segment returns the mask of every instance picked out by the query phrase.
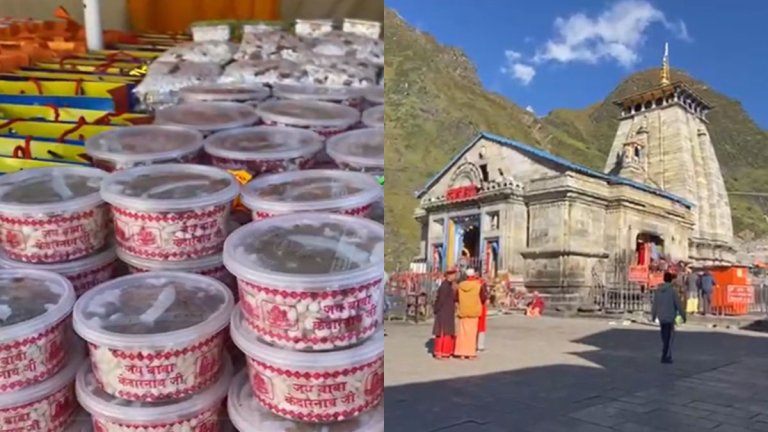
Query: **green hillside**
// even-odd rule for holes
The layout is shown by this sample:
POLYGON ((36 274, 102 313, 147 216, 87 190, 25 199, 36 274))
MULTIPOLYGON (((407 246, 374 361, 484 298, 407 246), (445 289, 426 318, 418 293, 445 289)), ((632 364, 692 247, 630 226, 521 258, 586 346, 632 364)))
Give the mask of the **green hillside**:
MULTIPOLYGON (((413 194, 479 131, 488 131, 534 145, 587 166, 602 170, 618 124, 618 110, 611 102, 624 96, 652 87, 658 83, 658 71, 652 70, 636 73, 621 83, 604 100, 584 109, 558 109, 543 118, 538 118, 512 102, 483 88, 471 63, 460 50, 440 45, 429 35, 413 29, 391 10, 385 10, 386 62, 385 66, 386 94, 385 118, 387 126, 385 154, 386 173, 385 202, 387 233, 386 251, 388 268, 408 263, 418 251, 419 231, 412 214, 417 202, 413 194)), ((709 115, 711 136, 730 191, 768 191, 768 133, 753 122, 738 102, 719 93, 681 71, 673 70, 672 79, 684 81, 716 107, 709 115)), ((764 215, 768 209, 768 200, 730 196, 736 233, 748 230, 759 236, 768 234, 768 223, 764 215)))

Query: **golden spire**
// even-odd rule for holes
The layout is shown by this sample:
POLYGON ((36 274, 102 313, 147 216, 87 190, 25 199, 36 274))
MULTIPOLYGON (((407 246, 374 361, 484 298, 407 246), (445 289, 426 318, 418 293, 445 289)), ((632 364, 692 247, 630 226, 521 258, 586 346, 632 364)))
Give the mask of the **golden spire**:
POLYGON ((660 73, 660 85, 665 85, 670 84, 669 56, 668 43, 665 43, 664 58, 663 56, 662 67, 660 73))

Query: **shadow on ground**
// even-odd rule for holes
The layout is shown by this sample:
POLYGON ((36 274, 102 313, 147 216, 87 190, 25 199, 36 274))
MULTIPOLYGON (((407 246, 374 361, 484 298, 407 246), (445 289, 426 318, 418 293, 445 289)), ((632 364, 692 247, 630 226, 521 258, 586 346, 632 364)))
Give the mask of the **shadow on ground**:
POLYGON ((742 334, 715 332, 689 332, 678 334, 675 343, 675 365, 660 365, 658 357, 659 337, 657 333, 638 329, 610 329, 571 342, 591 346, 594 350, 571 354, 595 366, 558 365, 509 371, 447 380, 392 386, 385 389, 387 430, 402 432, 609 432, 674 432, 701 431, 733 432, 768 431, 768 404, 768 339, 742 334))

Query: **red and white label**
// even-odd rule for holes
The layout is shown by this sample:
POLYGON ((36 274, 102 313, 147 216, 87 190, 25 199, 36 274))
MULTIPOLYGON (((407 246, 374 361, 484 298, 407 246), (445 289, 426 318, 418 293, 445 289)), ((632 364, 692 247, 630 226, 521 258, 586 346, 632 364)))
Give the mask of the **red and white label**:
POLYGON ((320 135, 326 139, 345 132, 349 130, 349 127, 344 128, 322 127, 313 127, 299 126, 295 125, 276 122, 264 121, 264 125, 273 126, 292 127, 297 128, 308 129, 320 135))
POLYGON ((367 363, 348 367, 313 370, 281 368, 248 358, 249 379, 256 398, 265 408, 280 416, 303 422, 316 423, 332 423, 352 418, 378 405, 382 399, 384 386, 383 356, 367 363))
POLYGON ((214 432, 225 431, 220 426, 221 422, 219 418, 223 417, 223 409, 217 406, 206 410, 190 418, 184 419, 174 422, 159 423, 155 424, 120 422, 104 418, 93 418, 94 432, 214 432))
POLYGON ((329 350, 357 344, 374 334, 380 325, 383 299, 380 279, 348 288, 315 292, 300 292, 269 288, 241 279, 238 282, 242 309, 244 313, 246 323, 260 338, 280 347, 304 351, 329 350))
POLYGON ((102 264, 97 267, 76 273, 63 275, 72 283, 78 297, 94 287, 109 280, 114 276, 117 260, 115 260, 104 264, 102 264))
POLYGON ((46 380, 56 374, 66 363, 68 350, 67 343, 67 331, 69 327, 68 320, 64 320, 32 337, 27 337, 11 342, 0 344, 0 393, 12 392, 46 380))
POLYGON ((60 432, 73 420, 77 405, 74 390, 74 382, 57 391, 37 401, 14 407, 0 409, 0 432, 26 432, 30 431, 51 432, 60 432))
POLYGON ((183 348, 170 350, 133 351, 112 349, 107 347, 89 344, 94 374, 104 391, 123 399, 139 401, 155 401, 180 398, 195 393, 211 384, 217 377, 223 361, 223 352, 226 332, 222 331, 217 335, 183 348))
POLYGON ((55 263, 71 261, 94 254, 105 245, 110 227, 108 206, 102 205, 85 211, 80 212, 31 217, 22 217, 0 213, 0 244, 10 259, 18 261, 34 263, 55 263))
POLYGON ((220 252, 227 234, 227 221, 231 205, 226 204, 213 207, 188 211, 155 213, 134 211, 113 207, 115 235, 119 247, 129 254, 141 258, 157 260, 180 261, 200 258, 220 252))
MULTIPOLYGON (((372 207, 372 203, 363 206, 351 208, 343 209, 329 210, 329 212, 334 213, 347 215, 351 216, 362 217, 367 217, 372 207)), ((276 214, 267 212, 259 211, 253 211, 252 216, 253 220, 260 220, 276 216, 276 214)))

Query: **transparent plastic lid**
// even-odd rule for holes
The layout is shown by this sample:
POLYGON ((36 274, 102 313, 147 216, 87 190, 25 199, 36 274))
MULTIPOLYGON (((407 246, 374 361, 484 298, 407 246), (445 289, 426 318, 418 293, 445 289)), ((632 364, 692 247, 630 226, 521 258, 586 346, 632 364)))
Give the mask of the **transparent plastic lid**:
POLYGON ((120 260, 134 267, 150 271, 166 271, 195 272, 195 270, 207 269, 223 265, 223 254, 218 254, 210 255, 199 259, 180 261, 163 261, 144 259, 126 253, 121 250, 117 250, 116 253, 120 260))
POLYGON ((246 356, 273 366, 279 368, 319 370, 352 367, 368 363, 384 355, 384 333, 381 329, 362 344, 354 347, 339 351, 321 352, 305 352, 285 350, 261 342, 247 326, 240 307, 236 307, 231 320, 231 333, 233 342, 246 356))
POLYGON ((307 100, 328 101, 344 101, 350 99, 362 97, 363 93, 362 89, 350 87, 339 87, 315 85, 285 84, 273 84, 273 93, 275 97, 287 99, 307 100))
POLYGON ((74 328, 81 337, 91 343, 123 348, 138 347, 145 349, 154 346, 181 345, 213 335, 225 328, 234 303, 230 289, 214 279, 190 273, 158 271, 125 276, 102 284, 90 290, 82 296, 75 306, 73 314, 74 328))
POLYGON ((362 118, 362 122, 368 127, 373 128, 383 128, 385 123, 384 116, 384 105, 378 105, 373 107, 372 107, 363 112, 362 118))
POLYGON ((365 98, 369 101, 376 104, 384 104, 385 97, 384 94, 384 86, 372 86, 365 89, 365 98))
POLYGON ((96 206, 103 202, 99 194, 100 183, 108 174, 96 168, 78 167, 52 167, 50 168, 39 168, 19 171, 11 174, 7 174, 0 177, 0 211, 15 213, 38 212, 44 213, 53 212, 58 213, 70 211, 74 211, 96 206))
POLYGON ((173 125, 191 128, 203 132, 207 132, 249 126, 255 124, 258 120, 258 116, 251 106, 244 104, 232 102, 189 102, 161 109, 156 114, 156 123, 173 125))
MULTIPOLYGON (((85 355, 85 347, 80 341, 74 340, 69 344, 70 350, 69 360, 62 370, 49 379, 13 392, 0 393, 0 410, 12 409, 23 406, 30 403, 39 401, 59 391, 72 383, 79 368, 86 360, 85 355)), ((23 414, 26 410, 20 410, 23 414)))
POLYGON ((335 103, 309 100, 276 100, 266 102, 258 106, 257 111, 259 116, 266 122, 273 122, 285 125, 307 127, 322 127, 347 128, 360 121, 360 113, 353 108, 335 103))
POLYGON ((0 343, 5 343, 21 338, 33 336, 67 317, 72 309, 76 297, 72 284, 64 277, 58 274, 46 271, 25 269, 0 270, 0 343))
POLYGON ((347 132, 334 136, 328 140, 326 150, 329 156, 338 162, 360 167, 369 167, 384 168, 384 128, 367 128, 347 132))
POLYGON ((250 223, 234 231, 227 239, 224 246, 224 262, 229 271, 237 277, 267 285, 274 284, 289 290, 306 291, 324 291, 331 285, 341 285, 358 283, 380 277, 383 270, 384 244, 384 229, 382 225, 364 218, 328 213, 307 212, 277 216, 250 223))
POLYGON ((285 213, 303 211, 329 211, 339 209, 360 207, 372 203, 383 196, 382 188, 374 178, 367 174, 355 172, 334 170, 303 170, 268 175, 255 178, 242 188, 241 201, 252 210, 261 210, 272 213, 285 213))
POLYGON ((235 178, 226 171, 208 166, 189 164, 161 164, 133 168, 113 173, 102 182, 101 195, 106 202, 116 206, 134 209, 159 211, 187 210, 222 204, 233 200, 239 192, 239 186, 235 178))
POLYGON ((249 432, 253 431, 266 432, 384 432, 384 407, 381 405, 352 419, 332 424, 314 424, 297 422, 274 414, 264 409, 256 399, 248 379, 247 371, 242 371, 233 378, 227 398, 228 412, 231 421, 240 432, 249 432))
POLYGON ((87 154, 95 158, 111 160, 121 162, 134 162, 169 159, 177 158, 197 151, 202 148, 203 138, 202 134, 196 130, 174 126, 162 125, 139 125, 137 126, 116 128, 94 136, 87 140, 85 144, 87 154))
POLYGON ((221 403, 226 396, 233 373, 233 368, 230 360, 226 358, 218 379, 214 383, 197 394, 178 399, 154 402, 147 402, 131 401, 117 398, 103 391, 94 374, 90 362, 82 366, 77 372, 75 387, 77 399, 83 408, 97 418, 107 418, 121 420, 125 423, 151 424, 156 423, 167 424, 175 421, 188 419, 214 408, 221 403))
POLYGON ((116 260, 117 256, 113 245, 109 245, 96 254, 84 258, 66 262, 58 263, 30 263, 15 261, 8 258, 6 254, 0 251, 0 268, 7 269, 26 269, 46 271, 64 275, 70 275, 100 267, 116 260))
POLYGON ((216 133, 208 137, 205 142, 205 151, 212 156, 238 160, 280 160, 313 155, 320 151, 323 146, 323 140, 321 136, 309 130, 298 128, 270 126, 257 126, 255 127, 229 130, 216 133))
POLYGON ((188 102, 193 101, 203 102, 210 101, 228 101, 232 102, 245 101, 259 101, 264 100, 270 96, 270 90, 265 87, 257 85, 238 84, 230 83, 210 83, 189 86, 183 88, 178 92, 181 99, 188 102))

